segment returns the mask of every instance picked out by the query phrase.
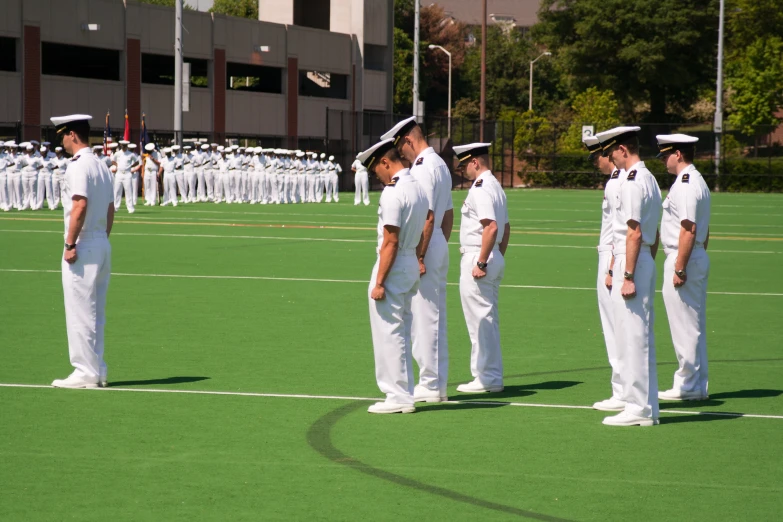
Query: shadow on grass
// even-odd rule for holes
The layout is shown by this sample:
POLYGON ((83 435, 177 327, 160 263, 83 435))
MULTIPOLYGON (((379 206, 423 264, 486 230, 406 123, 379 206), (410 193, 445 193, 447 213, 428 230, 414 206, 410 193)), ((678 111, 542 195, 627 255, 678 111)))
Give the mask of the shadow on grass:
POLYGON ((506 385, 503 391, 494 393, 458 394, 453 396, 452 399, 457 400, 488 399, 486 400, 517 398, 529 396, 535 394, 537 390, 559 390, 569 388, 581 384, 581 381, 546 381, 535 384, 513 385, 506 385))
POLYGON ((680 415, 669 417, 660 417, 660 424, 666 424, 666 425, 679 423, 696 422, 702 422, 739 419, 742 414, 734 414, 730 412, 720 412, 726 414, 718 415, 719 414, 702 413, 690 415, 680 415))
POLYGON ((740 390, 728 392, 723 392, 712 394, 710 394, 710 400, 717 399, 731 399, 754 398, 762 398, 777 397, 783 394, 783 390, 761 389, 750 389, 748 390, 740 390))
MULTIPOLYGON (((494 408, 506 406, 510 404, 506 402, 489 402, 491 401, 483 402, 479 401, 477 402, 465 402, 457 404, 442 403, 438 403, 422 405, 417 404, 417 411, 426 412, 441 410, 460 410, 484 408, 494 408)), ((453 398, 456 400, 459 398, 453 398)))
POLYGON ((724 405, 725 401, 709 398, 709 399, 698 401, 661 401, 660 408, 661 410, 668 409, 686 409, 707 407, 724 405))
POLYGON ((134 386, 157 385, 164 385, 179 384, 203 381, 209 379, 209 377, 197 376, 177 376, 173 377, 143 380, 114 381, 108 382, 108 387, 121 387, 134 386))

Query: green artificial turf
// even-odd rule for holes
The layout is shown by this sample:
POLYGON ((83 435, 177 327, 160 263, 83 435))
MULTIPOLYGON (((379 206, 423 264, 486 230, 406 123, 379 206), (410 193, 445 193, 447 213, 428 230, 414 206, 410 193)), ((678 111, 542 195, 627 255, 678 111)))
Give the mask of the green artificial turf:
MULTIPOLYGON (((499 306, 507 390, 493 395, 460 395, 455 385, 469 380, 469 343, 458 296, 458 221, 452 239, 448 294, 451 399, 462 403, 422 405, 414 415, 367 415, 368 398, 377 397, 367 308, 367 283, 375 257, 376 192, 369 207, 354 207, 349 193, 337 205, 186 205, 175 208, 139 207, 132 217, 120 210, 112 237, 113 269, 107 309, 106 354, 113 391, 0 387, 0 520, 452 520, 775 520, 783 508, 783 274, 783 196, 766 194, 713 194, 708 311, 711 399, 697 403, 662 403, 661 425, 654 428, 607 428, 600 423, 606 413, 553 406, 587 406, 609 395, 609 375, 595 296, 600 191, 508 191, 512 230, 499 306), (163 393, 158 390, 230 393, 234 394, 163 393), (708 413, 741 413, 771 416, 758 418, 708 413)), ((3 345, 0 384, 46 385, 69 374, 60 273, 62 211, 0 213, 0 338, 3 345)), ((660 388, 669 389, 676 363, 660 294, 655 303, 660 388)), ((464 192, 454 192, 457 221, 464 192)))

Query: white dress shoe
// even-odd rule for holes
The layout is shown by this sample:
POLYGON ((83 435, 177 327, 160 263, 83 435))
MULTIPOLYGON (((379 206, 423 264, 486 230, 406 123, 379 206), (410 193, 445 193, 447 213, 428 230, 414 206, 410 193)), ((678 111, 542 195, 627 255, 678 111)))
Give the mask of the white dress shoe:
POLYGON ((594 403, 592 407, 594 409, 602 411, 623 411, 627 402, 611 397, 605 400, 594 403))
POLYGON ((414 402, 438 403, 447 401, 448 397, 440 394, 440 392, 435 390, 431 390, 419 385, 414 388, 414 402))
POLYGON ((468 383, 462 384, 457 387, 457 392, 468 393, 490 393, 501 392, 504 390, 504 386, 487 386, 481 383, 477 379, 468 383))
POLYGON ((369 413, 383 414, 398 413, 411 413, 415 411, 415 406, 412 404, 404 404, 385 402, 378 402, 368 408, 369 413))
POLYGON ((75 375, 76 374, 72 374, 65 379, 57 379, 52 382, 52 387, 63 388, 79 389, 84 388, 97 388, 98 384, 95 379, 90 379, 75 375))
POLYGON ((639 417, 623 411, 617 415, 604 418, 602 424, 610 426, 651 426, 659 424, 659 420, 653 418, 639 417))
POLYGON ((698 391, 687 392, 671 389, 670 390, 662 391, 658 393, 659 400, 680 401, 700 401, 709 399, 708 394, 704 394, 698 391))

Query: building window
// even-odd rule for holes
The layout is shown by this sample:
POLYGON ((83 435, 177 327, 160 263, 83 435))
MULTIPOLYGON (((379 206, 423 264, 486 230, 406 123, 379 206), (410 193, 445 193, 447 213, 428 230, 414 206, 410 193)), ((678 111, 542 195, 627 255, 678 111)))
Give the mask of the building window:
MULTIPOLYGON (((162 85, 174 85, 174 75, 175 61, 173 56, 159 55, 142 53, 142 83, 162 85)), ((208 61, 201 59, 186 58, 183 60, 190 64, 190 81, 191 87, 198 88, 208 88, 208 61)))
POLYGON ((230 90, 238 90, 256 92, 261 92, 279 94, 283 93, 282 86, 282 69, 277 67, 263 66, 228 62, 226 66, 227 73, 226 84, 226 88, 230 90))
POLYGON ((43 75, 52 75, 115 81, 120 81, 120 51, 90 47, 69 45, 46 42, 42 42, 41 51, 41 71, 43 75))
POLYGON ((348 99, 348 76, 341 74, 312 71, 303 71, 299 70, 299 96, 305 96, 320 97, 342 99, 348 99))
POLYGON ((318 0, 294 0, 294 25, 319 29, 330 30, 330 1, 318 0))
POLYGON ((13 72, 17 71, 16 64, 16 38, 0 37, 0 71, 8 71, 13 72))
POLYGON ((386 70, 387 48, 388 47, 364 43, 364 68, 368 70, 384 71, 386 70))

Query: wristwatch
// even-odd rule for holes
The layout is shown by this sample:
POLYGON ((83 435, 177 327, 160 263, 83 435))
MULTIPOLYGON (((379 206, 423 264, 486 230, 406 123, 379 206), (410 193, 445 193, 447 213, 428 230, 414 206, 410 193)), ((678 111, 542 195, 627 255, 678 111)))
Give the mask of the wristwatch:
POLYGON ((624 279, 626 280, 633 281, 634 279, 634 273, 624 272, 624 279))
POLYGON ((69 250, 68 251, 72 250, 76 248, 76 245, 74 244, 68 244, 67 242, 63 245, 65 246, 65 250, 69 250))
POLYGON ((675 270, 675 274, 681 279, 685 279, 687 277, 686 270, 684 269, 680 270, 675 270))
POLYGON ((478 261, 477 264, 478 268, 479 268, 482 270, 486 270, 488 263, 478 261))

